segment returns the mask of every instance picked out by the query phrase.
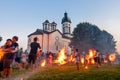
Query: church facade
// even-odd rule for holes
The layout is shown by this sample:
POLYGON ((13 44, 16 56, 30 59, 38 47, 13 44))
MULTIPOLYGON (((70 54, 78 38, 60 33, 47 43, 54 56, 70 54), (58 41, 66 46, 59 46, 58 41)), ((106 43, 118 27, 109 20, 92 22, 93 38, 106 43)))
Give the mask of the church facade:
POLYGON ((42 52, 47 53, 47 52, 58 53, 60 49, 61 50, 63 48, 65 48, 66 52, 69 54, 71 53, 71 49, 69 45, 72 37, 71 34, 71 21, 66 12, 65 11, 64 16, 61 23, 62 25, 62 32, 60 32, 57 28, 57 24, 54 22, 50 23, 47 19, 44 23, 43 21, 43 29, 38 29, 34 32, 29 35, 28 36, 28 53, 30 50, 30 43, 34 41, 33 40, 36 36, 38 39, 38 43, 40 44, 42 51, 42 52))

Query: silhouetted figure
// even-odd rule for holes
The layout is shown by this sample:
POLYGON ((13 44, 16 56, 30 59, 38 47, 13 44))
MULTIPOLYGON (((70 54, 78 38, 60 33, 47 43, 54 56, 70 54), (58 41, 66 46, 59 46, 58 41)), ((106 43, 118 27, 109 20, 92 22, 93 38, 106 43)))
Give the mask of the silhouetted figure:
POLYGON ((28 61, 31 67, 34 68, 36 59, 37 59, 37 52, 38 48, 41 49, 40 45, 39 44, 38 42, 37 44, 37 37, 35 37, 34 40, 35 41, 30 44, 31 49, 28 57, 29 59, 29 61, 28 61))

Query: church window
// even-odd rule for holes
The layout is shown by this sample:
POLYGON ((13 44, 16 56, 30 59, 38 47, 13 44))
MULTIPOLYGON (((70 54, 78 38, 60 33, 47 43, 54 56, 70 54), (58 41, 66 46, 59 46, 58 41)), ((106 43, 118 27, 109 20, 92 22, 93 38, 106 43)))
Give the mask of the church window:
POLYGON ((50 26, 48 26, 48 30, 50 30, 50 26))
POLYGON ((65 28, 65 33, 68 33, 68 28, 65 28))
POLYGON ((56 30, 56 26, 55 25, 54 30, 56 30))
POLYGON ((70 23, 69 26, 70 28, 70 23))
POLYGON ((55 30, 55 26, 54 27, 53 25, 52 30, 55 30))
POLYGON ((58 50, 58 44, 56 47, 56 50, 58 50))
POLYGON ((70 32, 70 27, 69 29, 69 34, 70 32))
POLYGON ((65 28, 63 26, 63 32, 65 32, 65 28))
POLYGON ((51 30, 53 30, 53 26, 51 26, 51 30))
POLYGON ((45 30, 47 30, 47 25, 45 25, 45 30))

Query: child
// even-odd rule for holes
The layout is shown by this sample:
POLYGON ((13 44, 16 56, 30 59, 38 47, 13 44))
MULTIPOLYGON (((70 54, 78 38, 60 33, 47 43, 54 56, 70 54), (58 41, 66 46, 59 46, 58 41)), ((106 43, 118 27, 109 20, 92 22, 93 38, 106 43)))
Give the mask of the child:
POLYGON ((78 49, 75 49, 75 56, 76 60, 77 70, 79 70, 79 66, 80 58, 80 52, 79 54, 78 49))
POLYGON ((49 63, 52 67, 52 65, 53 61, 52 63, 53 56, 51 52, 49 54, 49 63))
POLYGON ((12 67, 11 65, 12 55, 12 49, 13 51, 12 44, 12 40, 11 39, 7 39, 6 44, 4 46, 5 56, 4 54, 3 61, 3 78, 11 77, 10 76, 12 68, 11 70, 12 67))
POLYGON ((25 53, 24 52, 21 56, 21 62, 22 68, 26 68, 25 67, 27 63, 27 58, 25 53))

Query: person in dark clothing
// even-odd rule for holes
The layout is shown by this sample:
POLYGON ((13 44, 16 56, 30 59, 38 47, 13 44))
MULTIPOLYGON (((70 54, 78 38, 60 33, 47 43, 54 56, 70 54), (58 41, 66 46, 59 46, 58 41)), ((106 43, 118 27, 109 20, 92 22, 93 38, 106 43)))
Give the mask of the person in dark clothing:
POLYGON ((12 57, 13 57, 13 60, 15 60, 16 53, 18 52, 19 48, 19 46, 17 42, 18 41, 18 37, 17 36, 13 36, 12 39, 12 46, 14 49, 12 57))
POLYGON ((30 45, 31 48, 28 58, 29 61, 28 62, 31 67, 34 68, 36 59, 37 59, 37 52, 38 48, 41 49, 41 48, 39 44, 38 42, 37 44, 37 37, 34 38, 34 43, 33 41, 30 45))
POLYGON ((11 39, 7 39, 6 43, 3 48, 3 49, 5 52, 4 56, 3 57, 3 78, 9 77, 11 73, 11 68, 12 68, 11 64, 12 56, 13 53, 11 52, 13 51, 12 44, 12 40, 11 39))
POLYGON ((96 54, 95 59, 94 57, 96 64, 97 62, 97 68, 101 66, 100 54, 99 50, 96 50, 96 54))

